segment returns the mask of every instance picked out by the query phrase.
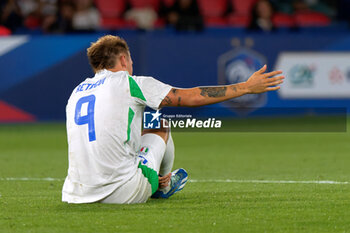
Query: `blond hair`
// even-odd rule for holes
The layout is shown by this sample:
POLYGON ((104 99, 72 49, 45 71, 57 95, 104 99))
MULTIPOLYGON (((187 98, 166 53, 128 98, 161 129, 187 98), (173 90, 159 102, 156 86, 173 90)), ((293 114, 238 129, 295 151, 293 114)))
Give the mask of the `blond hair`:
POLYGON ((129 48, 125 40, 117 36, 107 35, 99 38, 96 42, 92 43, 90 47, 87 50, 87 55, 91 66, 95 72, 104 69, 110 69, 115 67, 117 60, 118 56, 123 53, 129 56, 129 48))

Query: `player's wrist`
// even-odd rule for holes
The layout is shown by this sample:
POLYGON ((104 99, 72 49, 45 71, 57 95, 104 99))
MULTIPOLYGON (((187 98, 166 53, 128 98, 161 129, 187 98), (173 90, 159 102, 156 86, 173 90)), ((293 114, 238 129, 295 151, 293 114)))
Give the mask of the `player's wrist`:
POLYGON ((239 89, 242 90, 243 94, 246 95, 244 94, 248 94, 252 93, 252 92, 249 87, 249 83, 245 82, 242 82, 237 85, 239 85, 239 89))

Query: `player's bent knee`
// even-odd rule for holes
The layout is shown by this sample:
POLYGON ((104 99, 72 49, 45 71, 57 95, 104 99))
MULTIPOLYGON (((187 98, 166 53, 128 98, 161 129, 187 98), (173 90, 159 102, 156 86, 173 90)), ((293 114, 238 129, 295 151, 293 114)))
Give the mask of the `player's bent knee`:
POLYGON ((170 131, 168 127, 168 121, 164 119, 161 119, 161 128, 157 129, 145 129, 142 131, 142 135, 150 133, 156 134, 162 138, 165 142, 166 143, 167 143, 169 136, 170 131))

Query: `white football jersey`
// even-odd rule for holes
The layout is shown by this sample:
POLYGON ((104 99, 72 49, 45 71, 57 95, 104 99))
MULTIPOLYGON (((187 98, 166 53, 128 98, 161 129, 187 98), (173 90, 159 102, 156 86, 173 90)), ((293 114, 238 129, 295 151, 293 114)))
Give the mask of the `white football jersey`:
POLYGON ((161 82, 151 77, 131 76, 125 71, 115 72, 103 70, 95 74, 95 78, 89 78, 76 87, 70 97, 66 109, 67 131, 69 154, 69 164, 68 173, 62 191, 62 201, 72 203, 86 203, 99 201, 107 196, 135 175, 138 165, 137 152, 140 147, 142 126, 142 118, 145 106, 157 109, 172 87, 161 82))

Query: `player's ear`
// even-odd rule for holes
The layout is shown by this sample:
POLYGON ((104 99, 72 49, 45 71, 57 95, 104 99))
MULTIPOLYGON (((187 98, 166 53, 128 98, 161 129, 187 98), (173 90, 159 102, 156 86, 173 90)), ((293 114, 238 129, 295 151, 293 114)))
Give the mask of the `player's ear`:
POLYGON ((121 54, 119 58, 119 61, 121 65, 123 68, 126 67, 127 67, 127 60, 125 59, 127 59, 125 54, 121 54))

